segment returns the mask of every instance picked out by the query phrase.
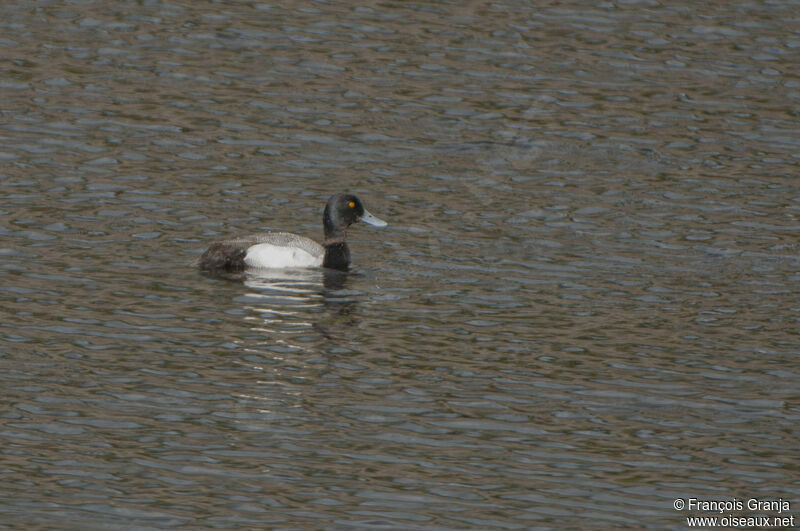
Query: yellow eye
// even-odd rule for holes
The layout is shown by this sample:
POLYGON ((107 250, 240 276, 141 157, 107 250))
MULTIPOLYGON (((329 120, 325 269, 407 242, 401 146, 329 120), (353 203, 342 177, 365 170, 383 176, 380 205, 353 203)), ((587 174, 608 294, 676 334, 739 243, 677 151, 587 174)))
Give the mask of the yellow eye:
POLYGON ((355 202, 351 201, 348 204, 348 205, 350 208, 354 208, 355 206, 355 202))

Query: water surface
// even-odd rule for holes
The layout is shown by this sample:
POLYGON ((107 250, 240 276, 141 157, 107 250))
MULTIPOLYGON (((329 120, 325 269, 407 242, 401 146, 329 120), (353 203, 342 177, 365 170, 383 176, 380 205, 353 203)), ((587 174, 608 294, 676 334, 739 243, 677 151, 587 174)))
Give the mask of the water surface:
POLYGON ((6 527, 147 528, 511 529, 636 527, 683 528, 687 513, 672 509, 675 498, 800 500, 798 484, 798 257, 798 20, 793 2, 727 3, 724 9, 692 3, 389 3, 107 2, 6 2, 0 7, 2 118, 0 122, 1 303, 0 381, 4 390, 0 523, 6 527), (190 264, 211 240, 262 230, 290 230, 319 239, 321 210, 330 194, 354 191, 389 227, 353 226, 349 232, 354 263, 351 273, 285 271, 225 280, 201 275, 190 264))

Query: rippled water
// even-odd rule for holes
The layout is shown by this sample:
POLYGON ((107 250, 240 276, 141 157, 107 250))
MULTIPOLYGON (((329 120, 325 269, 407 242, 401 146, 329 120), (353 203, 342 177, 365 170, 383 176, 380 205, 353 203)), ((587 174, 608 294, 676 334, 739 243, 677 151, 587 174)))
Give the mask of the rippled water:
POLYGON ((260 3, 215 1, 59 2, 10 0, 0 7, 0 109, 1 306, 0 381, 3 387, 0 522, 4 527, 141 528, 321 528, 482 529, 646 527, 683 529, 687 513, 673 509, 675 498, 789 500, 798 507, 798 358, 800 193, 796 182, 800 152, 797 9, 793 2, 711 4, 638 2, 562 3, 260 3), (320 239, 320 211, 328 195, 353 190, 389 227, 352 227, 352 272, 284 271, 232 280, 202 276, 190 263, 212 239, 263 230, 291 230, 320 239))

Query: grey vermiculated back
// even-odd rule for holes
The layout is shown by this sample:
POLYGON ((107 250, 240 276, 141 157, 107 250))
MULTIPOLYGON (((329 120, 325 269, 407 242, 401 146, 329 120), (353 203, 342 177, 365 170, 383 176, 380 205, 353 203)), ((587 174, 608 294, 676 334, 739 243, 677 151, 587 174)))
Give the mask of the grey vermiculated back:
POLYGON ((324 247, 312 239, 292 233, 284 232, 264 232, 241 237, 228 241, 232 244, 239 244, 239 242, 246 247, 263 243, 279 246, 298 248, 315 256, 323 257, 324 253, 324 247))

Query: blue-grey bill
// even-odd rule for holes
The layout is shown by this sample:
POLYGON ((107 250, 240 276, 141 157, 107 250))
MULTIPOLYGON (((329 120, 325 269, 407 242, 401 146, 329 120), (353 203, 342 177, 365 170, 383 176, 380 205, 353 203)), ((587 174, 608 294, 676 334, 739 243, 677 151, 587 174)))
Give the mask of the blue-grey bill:
POLYGON ((386 222, 376 217, 367 211, 365 210, 363 215, 360 220, 371 225, 378 227, 383 227, 388 226, 386 222))

